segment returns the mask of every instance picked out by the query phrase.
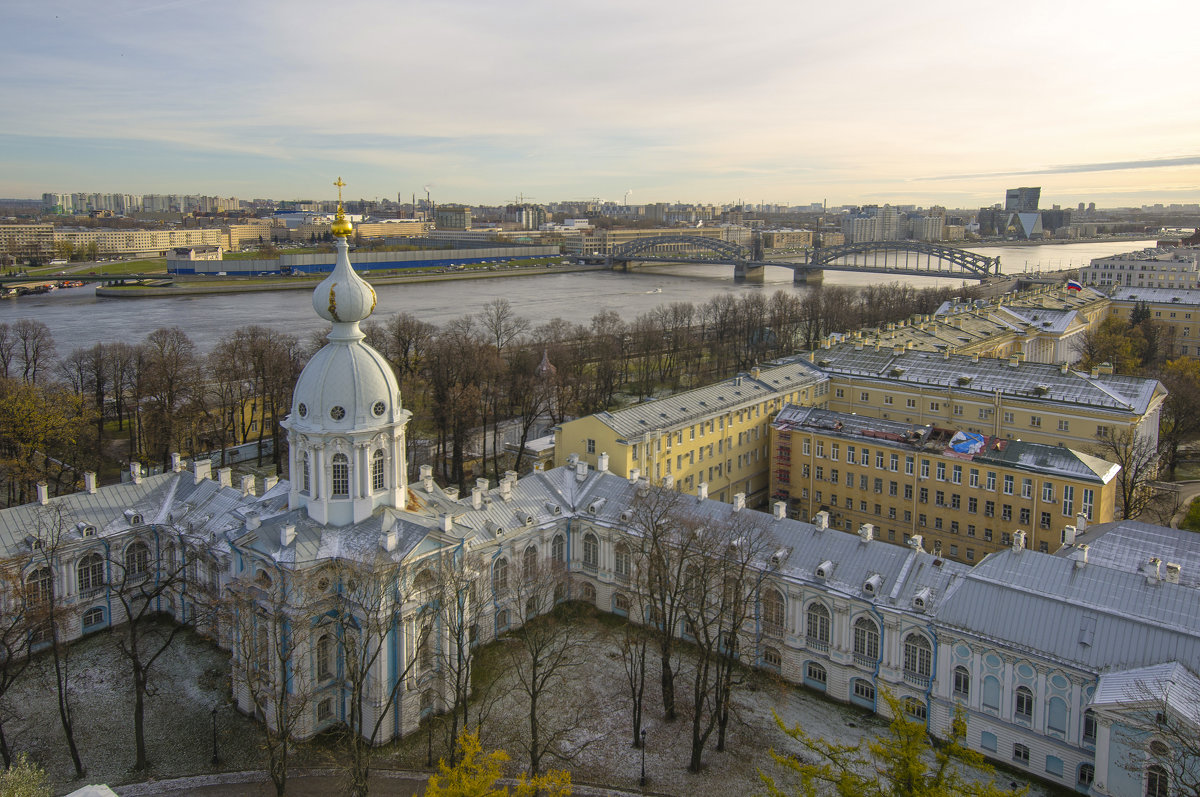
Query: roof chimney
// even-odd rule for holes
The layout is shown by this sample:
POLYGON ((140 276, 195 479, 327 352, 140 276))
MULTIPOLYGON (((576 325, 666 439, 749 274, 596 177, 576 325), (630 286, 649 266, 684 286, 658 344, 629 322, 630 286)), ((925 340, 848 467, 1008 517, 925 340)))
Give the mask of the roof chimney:
POLYGON ((1157 557, 1152 557, 1143 567, 1143 572, 1146 576, 1147 584, 1154 584, 1158 583, 1161 577, 1161 560, 1157 557))
POLYGON ((673 474, 667 474, 662 478, 661 485, 664 489, 670 490, 674 489, 675 483, 675 478, 673 474))
POLYGON ((1018 529, 1013 533, 1012 540, 1012 550, 1017 553, 1025 549, 1026 545, 1026 531, 1018 529))
POLYGON ((1069 370, 1069 364, 1067 361, 1063 361, 1060 365, 1060 374, 1067 374, 1069 370))
POLYGON ((1075 565, 1076 569, 1081 569, 1087 565, 1089 546, 1086 544, 1078 544, 1076 548, 1077 555, 1075 559, 1075 565))
POLYGON ((97 490, 97 478, 95 472, 88 471, 84 473, 84 490, 90 494, 95 494, 97 490))
POLYGON ((1073 525, 1064 525, 1062 532, 1062 545, 1073 545, 1077 535, 1077 528, 1073 525))
POLYGON ((255 495, 255 477, 252 475, 244 475, 241 480, 241 489, 243 497, 255 495))
POLYGON ((432 493, 434 489, 433 473, 433 469, 431 465, 421 465, 419 469, 419 475, 422 487, 427 493, 432 493))
POLYGON ((813 518, 813 524, 817 530, 823 530, 829 528, 830 517, 829 512, 825 510, 820 510, 813 518))
POLYGON ((785 518, 787 505, 785 501, 777 501, 773 503, 773 514, 776 520, 780 520, 785 518))
POLYGON ((450 513, 445 513, 440 516, 441 520, 441 528, 443 532, 451 532, 453 528, 453 517, 450 513))
POLYGON ((129 470, 131 478, 134 484, 140 484, 142 479, 142 473, 140 463, 136 462, 131 462, 129 466, 129 470))
POLYGON ((211 478, 211 460, 204 458, 193 460, 193 465, 194 483, 198 483, 204 480, 211 478))
POLYGON ((874 525, 869 523, 861 524, 858 531, 860 538, 863 542, 871 542, 874 538, 874 525))
POLYGON ((172 472, 177 473, 181 472, 183 470, 182 459, 179 453, 171 453, 170 456, 171 466, 172 472))
POLYGON ((596 469, 602 473, 608 472, 609 464, 609 456, 606 452, 602 452, 598 457, 596 469))
POLYGON ((911 535, 906 543, 916 552, 924 552, 923 545, 923 535, 911 535))
POLYGON ((268 475, 263 477, 263 490, 264 494, 277 485, 278 481, 278 476, 274 475, 268 475))
POLYGON ((394 528, 384 533, 381 539, 381 545, 385 551, 394 552, 398 546, 399 539, 400 535, 398 529, 394 528))
POLYGON ((1172 584, 1180 584, 1181 566, 1177 563, 1166 563, 1165 572, 1165 581, 1172 584))
POLYGON ((1085 532, 1088 524, 1088 519, 1087 515, 1083 513, 1076 514, 1076 526, 1079 533, 1085 532))
POLYGON ((480 488, 478 484, 472 489, 471 499, 472 507, 477 510, 482 508, 483 502, 484 489, 480 488))
POLYGON ((499 486, 501 499, 506 502, 511 501, 512 495, 512 482, 508 479, 507 472, 505 478, 501 479, 499 486))
POLYGON ((587 478, 588 466, 585 461, 580 461, 575 464, 576 476, 576 480, 580 482, 584 481, 587 478))
POLYGON ((745 492, 735 493, 733 497, 733 510, 736 512, 740 511, 745 508, 745 492))
POLYGON ((42 505, 47 505, 49 502, 48 489, 48 483, 44 481, 39 481, 36 485, 37 497, 38 503, 42 505))
POLYGON ((628 480, 630 484, 635 484, 639 479, 641 475, 641 470, 638 468, 630 468, 628 475, 628 480))
POLYGON ((222 487, 232 487, 232 470, 228 467, 218 469, 217 473, 217 477, 218 484, 222 487))
POLYGON ((261 524, 261 519, 260 514, 256 511, 250 511, 245 514, 245 527, 247 531, 252 531, 258 528, 261 524))
POLYGON ((296 535, 296 528, 294 524, 284 524, 280 530, 280 544, 282 547, 286 547, 294 543, 296 535))
POLYGON ((701 482, 697 488, 697 494, 698 502, 702 502, 708 498, 708 482, 701 482))

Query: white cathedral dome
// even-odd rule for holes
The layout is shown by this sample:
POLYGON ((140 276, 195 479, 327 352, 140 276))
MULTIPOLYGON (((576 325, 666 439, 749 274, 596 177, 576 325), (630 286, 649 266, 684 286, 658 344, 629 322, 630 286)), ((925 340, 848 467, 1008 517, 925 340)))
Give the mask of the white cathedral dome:
POLYGON ((400 419, 401 410, 399 386, 390 365, 380 353, 359 340, 350 341, 332 340, 305 365, 295 387, 290 421, 293 429, 301 433, 349 431, 360 431, 389 425, 400 419))

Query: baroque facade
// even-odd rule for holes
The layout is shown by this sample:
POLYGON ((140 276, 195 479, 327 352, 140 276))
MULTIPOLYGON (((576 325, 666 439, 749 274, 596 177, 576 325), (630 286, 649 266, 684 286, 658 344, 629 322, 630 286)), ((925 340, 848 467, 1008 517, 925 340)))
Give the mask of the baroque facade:
MULTIPOLYGON (((788 517, 783 501, 766 514, 749 509, 739 488, 727 503, 708 498, 709 483, 697 474, 694 489, 676 490, 675 474, 612 473, 604 455, 521 477, 511 472, 495 487, 481 480, 468 496, 436 485, 428 468, 410 485, 403 452, 407 421, 394 375, 357 328, 374 308, 374 293, 349 265, 346 242, 350 224, 340 221, 337 268, 314 292, 314 308, 334 325, 327 344, 300 376, 287 424, 292 480, 233 483, 225 468, 213 479, 205 461, 116 485, 98 488, 91 477, 82 492, 0 511, 7 605, 53 598, 72 610, 59 632, 70 639, 122 621, 113 614, 113 562, 149 581, 165 573, 181 575, 159 608, 185 622, 233 594, 250 596, 245 614, 211 613, 202 628, 231 652, 236 698, 243 710, 278 724, 284 719, 255 700, 257 685, 280 681, 312 693, 288 727, 301 738, 343 722, 379 743, 413 731, 423 715, 452 701, 446 652, 486 642, 565 598, 587 601, 606 611, 637 617, 638 505, 655 496, 669 496, 679 514, 698 528, 740 528, 764 544, 763 571, 740 647, 746 663, 869 711, 880 711, 879 690, 887 688, 936 735, 945 735, 956 705, 967 711, 969 746, 1035 776, 1095 795, 1140 795, 1158 771, 1140 760, 1154 738, 1130 741, 1121 715, 1132 699, 1121 683, 1158 683, 1160 666, 1191 676, 1200 652, 1200 593, 1193 570, 1200 556, 1169 562, 1162 576, 1136 540, 1088 562, 1088 547, 1076 543, 1053 555, 1028 549, 1023 533, 973 567, 932 554, 914 534, 907 545, 886 544, 867 523, 854 535, 788 517), (444 614, 433 621, 431 596, 456 573, 467 581, 450 604, 464 628, 456 635, 444 614), (508 586, 544 566, 554 575, 552 594, 515 603, 508 586), (285 616, 289 642, 263 632, 285 616), (373 574, 387 577, 369 594, 373 574)), ((1190 550, 1188 541, 1160 530, 1163 559, 1190 550)), ((1100 526, 1091 545, 1103 550, 1100 526)))

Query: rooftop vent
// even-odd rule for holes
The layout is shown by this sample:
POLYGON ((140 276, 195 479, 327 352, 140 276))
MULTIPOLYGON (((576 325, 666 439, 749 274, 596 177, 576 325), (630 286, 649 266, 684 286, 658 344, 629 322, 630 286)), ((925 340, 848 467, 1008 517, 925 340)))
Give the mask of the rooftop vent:
POLYGON ((1165 580, 1167 583, 1178 584, 1180 583, 1181 570, 1181 565, 1177 563, 1167 563, 1165 567, 1165 580))
POLYGON ((787 504, 783 501, 777 501, 772 504, 773 514, 776 520, 780 520, 786 517, 786 510, 787 504))
POLYGON ((830 513, 825 510, 821 510, 813 518, 812 522, 817 530, 829 529, 830 513))
POLYGON ((858 534, 863 542, 870 542, 874 537, 874 525, 869 523, 861 524, 858 530, 858 534))

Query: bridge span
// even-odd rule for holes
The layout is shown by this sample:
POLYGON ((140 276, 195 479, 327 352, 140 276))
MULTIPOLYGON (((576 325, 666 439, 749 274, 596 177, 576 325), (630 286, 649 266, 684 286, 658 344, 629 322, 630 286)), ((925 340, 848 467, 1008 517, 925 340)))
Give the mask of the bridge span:
POLYGON ((800 284, 819 282, 825 270, 868 272, 906 276, 926 276, 985 281, 1000 275, 1000 258, 987 257, 970 251, 929 242, 907 241, 884 241, 866 242, 808 250, 792 259, 764 259, 761 253, 755 259, 750 248, 737 243, 711 238, 681 234, 646 237, 615 248, 603 261, 611 268, 626 270, 635 262, 689 263, 734 266, 736 279, 762 282, 766 265, 793 269, 793 281, 800 284))

